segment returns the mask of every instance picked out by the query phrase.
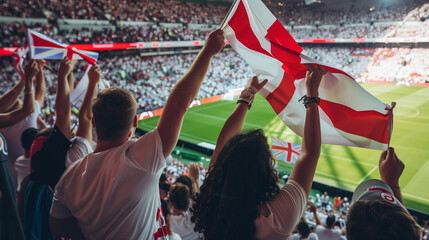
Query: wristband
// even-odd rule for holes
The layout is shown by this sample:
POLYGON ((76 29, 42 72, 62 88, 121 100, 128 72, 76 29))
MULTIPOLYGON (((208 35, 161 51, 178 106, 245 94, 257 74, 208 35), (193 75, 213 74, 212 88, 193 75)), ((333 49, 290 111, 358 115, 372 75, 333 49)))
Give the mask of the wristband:
POLYGON ((305 95, 300 99, 299 98, 298 102, 303 101, 304 106, 307 108, 307 105, 314 102, 315 103, 319 105, 320 99, 319 97, 308 97, 305 95))
POLYGON ((248 106, 249 111, 250 109, 252 105, 252 104, 243 99, 238 99, 236 103, 238 104, 239 103, 244 103, 248 105, 248 106))
POLYGON ((34 92, 32 91, 25 91, 24 94, 32 94, 34 92))

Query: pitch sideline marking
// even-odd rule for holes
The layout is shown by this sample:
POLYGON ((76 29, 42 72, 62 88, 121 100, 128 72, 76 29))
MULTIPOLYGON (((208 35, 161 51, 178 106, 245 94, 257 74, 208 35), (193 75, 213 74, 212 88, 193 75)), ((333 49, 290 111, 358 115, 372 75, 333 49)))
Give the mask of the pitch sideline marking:
POLYGON ((374 166, 374 168, 370 171, 360 180, 359 179, 359 183, 363 181, 371 174, 378 168, 378 166, 374 166))

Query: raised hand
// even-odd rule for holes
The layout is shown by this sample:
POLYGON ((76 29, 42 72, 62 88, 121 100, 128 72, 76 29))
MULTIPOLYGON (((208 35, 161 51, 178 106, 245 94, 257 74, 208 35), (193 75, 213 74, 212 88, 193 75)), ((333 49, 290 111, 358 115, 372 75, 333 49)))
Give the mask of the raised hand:
POLYGON ((100 68, 97 64, 96 64, 91 67, 91 68, 88 72, 88 76, 90 84, 91 83, 97 83, 99 82, 101 78, 102 72, 100 68))
POLYGON ((198 179, 199 175, 199 169, 198 164, 194 163, 190 163, 189 166, 189 175, 191 178, 198 179))
POLYGON ((254 96, 258 91, 264 87, 268 80, 266 79, 260 83, 257 76, 252 76, 254 77, 250 78, 246 85, 246 86, 243 90, 240 95, 240 99, 246 100, 249 104, 253 103, 254 97, 254 96))
POLYGON ((72 71, 76 63, 76 60, 71 60, 66 57, 62 60, 62 61, 59 68, 58 72, 58 76, 61 77, 65 79, 72 71))
POLYGON ((225 46, 225 39, 223 33, 224 32, 220 29, 218 29, 216 30, 210 34, 206 41, 204 46, 203 51, 213 56, 220 52, 225 46))
POLYGON ((24 71, 25 71, 25 81, 27 87, 27 84, 31 84, 32 86, 32 82, 33 78, 39 71, 40 70, 36 61, 36 60, 33 59, 29 61, 29 64, 27 64, 24 71))
POLYGON ((379 162, 379 171, 382 182, 383 181, 393 188, 395 187, 399 187, 399 179, 405 167, 404 163, 398 158, 395 152, 393 147, 389 147, 386 151, 382 152, 379 162))
POLYGON ((42 59, 38 59, 36 60, 35 60, 39 69, 42 70, 43 70, 45 61, 42 59))
POLYGON ((307 66, 308 70, 306 73, 306 77, 305 81, 307 90, 307 97, 318 97, 318 89, 323 75, 327 73, 327 70, 321 66, 317 64, 316 65, 312 64, 304 64, 307 66))

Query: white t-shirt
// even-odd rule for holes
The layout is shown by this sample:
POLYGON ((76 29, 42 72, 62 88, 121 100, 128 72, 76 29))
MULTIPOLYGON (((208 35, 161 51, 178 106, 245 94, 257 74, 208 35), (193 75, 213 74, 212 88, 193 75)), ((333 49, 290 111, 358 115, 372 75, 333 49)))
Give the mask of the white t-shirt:
POLYGON ((0 132, 5 138, 7 142, 9 154, 8 159, 15 179, 16 181, 16 174, 14 164, 16 159, 20 156, 25 154, 25 150, 23 148, 21 144, 21 136, 24 131, 29 128, 37 128, 37 118, 41 111, 39 103, 36 100, 34 103, 35 108, 34 112, 21 121, 9 127, 1 129, 0 132))
POLYGON ((180 235, 180 237, 184 240, 199 240, 199 234, 193 230, 195 225, 191 220, 191 218, 192 214, 188 211, 187 211, 182 214, 184 215, 170 215, 170 225, 173 231, 174 232, 180 235))
POLYGON ((295 233, 295 235, 294 233, 290 239, 291 240, 319 240, 319 239, 316 233, 310 233, 308 237, 306 238, 302 238, 299 234, 295 233))
POLYGON ((304 213, 307 201, 307 196, 305 191, 299 183, 293 180, 288 180, 287 184, 282 188, 278 196, 277 196, 265 205, 268 209, 269 213, 267 217, 261 215, 255 220, 256 232, 256 238, 259 239, 281 240, 288 239, 303 213, 304 213))
POLYGON ((319 224, 316 228, 316 231, 315 231, 319 238, 319 240, 339 240, 342 234, 342 231, 339 229, 329 229, 324 227, 320 225, 319 224))
POLYGON ((169 236, 169 240, 182 240, 182 238, 176 233, 172 233, 171 235, 167 235, 169 236))
POLYGON ((26 176, 30 174, 30 158, 26 158, 23 154, 22 156, 18 157, 15 162, 15 170, 17 174, 17 191, 21 190, 20 189, 21 182, 26 176))
POLYGON ((78 136, 77 136, 73 138, 69 141, 73 144, 72 145, 67 153, 66 158, 66 168, 67 168, 75 162, 81 159, 87 155, 93 152, 93 149, 91 145, 88 140, 82 137, 78 136))
POLYGON ((167 235, 166 230, 165 220, 161 210, 158 181, 166 164, 162 149, 162 143, 158 131, 155 129, 138 140, 130 140, 120 146, 101 152, 90 154, 76 162, 67 169, 56 186, 54 197, 51 210, 51 215, 56 218, 64 218, 75 217, 86 239, 164 239, 163 234, 167 235))

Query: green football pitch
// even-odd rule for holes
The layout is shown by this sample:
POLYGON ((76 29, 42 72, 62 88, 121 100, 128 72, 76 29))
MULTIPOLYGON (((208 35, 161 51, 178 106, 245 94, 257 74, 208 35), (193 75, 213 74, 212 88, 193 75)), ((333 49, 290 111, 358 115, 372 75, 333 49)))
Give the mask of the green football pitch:
MULTIPOLYGON (((429 88, 371 84, 362 84, 364 88, 382 101, 389 104, 394 100, 397 104, 394 110, 394 122, 393 135, 391 139, 391 146, 395 147, 398 157, 404 162, 406 167, 400 180, 400 184, 406 206, 418 210, 429 213, 429 185, 429 158, 429 88)), ((364 180, 372 178, 379 178, 378 162, 381 151, 351 147, 330 145, 324 144, 322 149, 315 177, 315 181, 329 185, 353 191, 356 186, 364 180)), ((188 109, 179 139, 196 144, 207 143, 214 145, 223 124, 236 105, 234 101, 221 101, 188 109)), ((270 141, 272 136, 293 143, 301 144, 301 138, 284 125, 271 108, 266 100, 258 95, 246 118, 244 131, 253 129, 262 128, 270 141)), ((159 116, 139 121, 139 127, 144 130, 151 130, 156 126, 159 116)), ((284 162, 279 162, 279 169, 289 171, 292 167, 284 162)))

